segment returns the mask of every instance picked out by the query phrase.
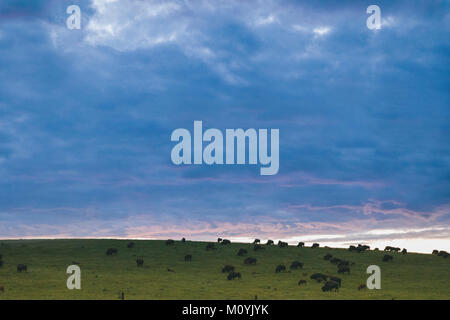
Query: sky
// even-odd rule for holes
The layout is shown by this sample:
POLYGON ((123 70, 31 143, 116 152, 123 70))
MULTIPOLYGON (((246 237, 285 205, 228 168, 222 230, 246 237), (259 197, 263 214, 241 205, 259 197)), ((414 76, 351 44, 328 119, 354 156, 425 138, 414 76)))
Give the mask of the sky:
POLYGON ((92 0, 50 1, 1 0, 0 5, 0 238, 123 238, 212 240, 219 237, 245 242, 253 238, 313 242, 336 247, 365 242, 373 246, 398 245, 413 251, 450 250, 450 36, 449 1, 192 1, 92 0), (279 129, 279 173, 261 177, 258 165, 173 165, 171 133, 178 128, 193 130, 193 121, 201 119, 204 128, 279 129), (368 5, 375 4, 381 8, 381 29, 371 30, 366 27, 368 5), (81 8, 81 29, 68 30, 66 7, 75 4, 81 8))

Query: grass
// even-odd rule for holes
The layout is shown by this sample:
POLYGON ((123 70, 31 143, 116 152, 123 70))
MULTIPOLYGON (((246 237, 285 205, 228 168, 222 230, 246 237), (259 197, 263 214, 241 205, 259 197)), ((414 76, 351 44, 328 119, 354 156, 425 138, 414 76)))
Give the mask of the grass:
POLYGON ((370 251, 362 253, 350 252, 344 249, 324 248, 307 248, 270 246, 263 250, 255 252, 251 244, 234 243, 224 246, 216 244, 217 251, 206 251, 204 242, 177 242, 172 246, 166 246, 164 241, 151 240, 135 241, 135 248, 127 248, 128 240, 2 240, 0 244, 0 252, 3 256, 4 265, 0 269, 0 286, 4 286, 5 292, 0 292, 0 299, 119 299, 120 292, 124 292, 126 299, 254 299, 256 295, 260 299, 450 299, 450 260, 429 254, 406 254, 392 253, 394 260, 388 263, 381 262, 384 252, 370 251), (321 292, 322 284, 309 279, 310 274, 318 272, 340 276, 343 285, 338 292, 321 292), (367 282, 366 268, 373 264, 381 266, 381 290, 357 290, 357 286, 367 282), (66 283, 68 276, 66 269, 74 261, 80 263, 81 273, 81 290, 67 290, 66 283), (322 258, 326 253, 355 262, 350 275, 337 275, 337 267, 322 258), (229 281, 220 269, 226 264, 232 264, 242 275, 242 279, 229 281), (304 262, 304 269, 275 274, 276 265, 283 264, 288 267, 293 260, 304 262), (238 248, 248 249, 248 256, 258 258, 255 266, 243 265, 244 257, 237 257, 238 248), (118 249, 118 256, 108 256, 104 253, 110 246, 118 249), (28 265, 28 273, 18 273, 15 268, 21 263, 28 265), (141 269, 136 266, 137 256, 144 258, 144 265, 141 269), (193 256, 192 262, 184 262, 184 256, 189 253, 193 256), (307 279, 307 286, 297 286, 299 279, 307 279), (168 272, 168 267, 176 272, 168 272))

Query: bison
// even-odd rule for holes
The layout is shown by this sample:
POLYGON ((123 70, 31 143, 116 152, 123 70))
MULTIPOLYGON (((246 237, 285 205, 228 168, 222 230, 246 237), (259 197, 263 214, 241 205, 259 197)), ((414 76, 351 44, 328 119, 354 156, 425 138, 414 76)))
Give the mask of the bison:
POLYGON ((269 239, 266 244, 267 245, 273 245, 274 243, 274 241, 269 239))
POLYGON ((242 279, 241 278, 241 274, 238 272, 231 271, 228 275, 227 278, 228 280, 232 280, 236 278, 242 279))
POLYGON ((181 239, 181 243, 182 241, 183 243, 187 241, 186 240, 184 237, 181 239))
POLYGON ((290 266, 290 269, 302 269, 303 267, 303 263, 298 261, 293 261, 290 266))
POLYGON ((332 257, 332 255, 328 253, 322 258, 325 260, 330 260, 332 257))
POLYGON ((220 243, 222 240, 222 238, 218 238, 217 241, 217 243, 220 243))
POLYGON ((278 243, 278 247, 282 248, 287 247, 288 247, 288 243, 287 242, 279 241, 278 243))
POLYGON ((166 240, 165 244, 168 246, 174 245, 175 243, 176 242, 172 239, 167 239, 169 240, 166 240))
POLYGON ((226 245, 231 244, 231 241, 227 239, 223 239, 221 242, 222 245, 226 245))
POLYGON ((405 248, 400 252, 403 254, 407 254, 407 249, 405 248))
POLYGON ((278 265, 276 268, 275 272, 278 273, 283 272, 281 271, 286 271, 286 267, 283 265, 278 265))
POLYGON ((310 279, 315 280, 318 282, 325 281, 327 281, 328 276, 324 274, 319 273, 315 273, 310 276, 310 279))
POLYGON ((298 247, 304 247, 305 243, 303 242, 299 242, 297 246, 298 247))
POLYGON ((27 272, 27 265, 23 264, 18 264, 17 267, 17 272, 23 272, 21 271, 27 272))
POLYGON ((253 242, 253 244, 259 244, 260 243, 260 239, 255 239, 253 242))
POLYGON ((345 273, 350 274, 350 268, 347 266, 342 265, 338 267, 338 273, 345 273))
POLYGON ((334 281, 334 282, 338 283, 339 287, 341 286, 341 282, 342 282, 340 278, 332 276, 329 276, 330 281, 334 281))
POLYGON ((339 290, 339 284, 334 281, 327 281, 322 288, 321 288, 323 292, 332 291, 332 290, 337 291, 339 290))
POLYGON ((393 260, 393 256, 387 254, 386 253, 383 257, 382 261, 384 262, 388 262, 393 260))
POLYGON ((235 267, 231 265, 225 265, 222 269, 222 273, 231 272, 235 270, 235 267))
POLYGON ((254 251, 262 250, 266 249, 261 245, 259 244, 255 244, 254 247, 254 251))
POLYGON ((310 248, 318 248, 319 246, 319 244, 317 243, 313 243, 312 247, 310 248))
POLYGON ((257 261, 256 258, 249 257, 244 260, 244 264, 249 265, 256 264, 257 261))
POLYGON ((432 251, 433 256, 434 255, 436 255, 440 252, 439 251, 435 249, 435 250, 432 251))
POLYGON ((335 257, 331 259, 330 258, 330 262, 333 264, 337 264, 336 265, 343 260, 340 259, 335 257))
POLYGON ((142 258, 138 258, 136 261, 137 265, 137 267, 142 267, 144 263, 144 260, 142 258))
POLYGON ((247 254, 248 253, 246 249, 240 248, 237 254, 238 256, 242 256, 247 254))
POLYGON ((191 254, 187 254, 186 256, 185 254, 184 261, 189 262, 187 261, 192 261, 192 255, 191 254))
POLYGON ((106 255, 112 256, 113 255, 117 255, 118 251, 118 249, 116 248, 108 248, 106 252, 106 255))
POLYGON ((299 280, 298 283, 299 286, 304 284, 305 286, 307 283, 307 281, 305 280, 299 280))

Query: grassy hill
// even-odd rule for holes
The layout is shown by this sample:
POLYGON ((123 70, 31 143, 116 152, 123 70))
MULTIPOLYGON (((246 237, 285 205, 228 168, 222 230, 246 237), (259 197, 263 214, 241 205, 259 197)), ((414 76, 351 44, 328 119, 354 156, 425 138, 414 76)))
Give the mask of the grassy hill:
POLYGON ((382 262, 383 251, 350 252, 344 249, 297 247, 280 248, 276 246, 267 246, 265 250, 254 252, 252 244, 233 243, 229 245, 216 245, 217 251, 206 251, 204 242, 177 242, 172 246, 166 246, 164 241, 135 241, 135 248, 127 248, 128 240, 2 240, 0 244, 0 253, 3 257, 3 265, 0 269, 0 287, 4 287, 4 293, 0 292, 0 299, 118 299, 120 291, 125 293, 125 299, 254 299, 255 295, 260 299, 450 299, 450 259, 432 255, 409 253, 405 255, 398 253, 391 253, 394 257, 392 262, 382 262), (322 284, 309 279, 310 274, 318 272, 335 275, 342 279, 342 286, 338 292, 321 292, 322 284), (358 285, 366 283, 366 268, 373 263, 381 267, 381 290, 357 290, 358 285), (78 262, 81 269, 81 290, 67 290, 66 283, 68 276, 65 269, 74 262, 78 262), (322 258, 326 253, 354 262, 350 275, 338 275, 336 266, 322 258), (288 268, 293 260, 304 262, 304 269, 275 274, 276 265, 283 264, 288 268), (242 279, 229 281, 221 269, 226 264, 232 264, 242 275, 242 279), (244 257, 236 256, 239 248, 248 249, 248 256, 257 258, 257 265, 243 265, 244 257), (27 265, 28 273, 18 273, 15 268, 21 263, 27 265), (118 256, 106 256, 107 248, 118 248, 118 256), (138 268, 136 264, 136 257, 143 257, 145 266, 138 268), (307 279, 307 286, 297 286, 299 279, 307 279), (192 262, 184 262, 185 254, 192 254, 192 262))

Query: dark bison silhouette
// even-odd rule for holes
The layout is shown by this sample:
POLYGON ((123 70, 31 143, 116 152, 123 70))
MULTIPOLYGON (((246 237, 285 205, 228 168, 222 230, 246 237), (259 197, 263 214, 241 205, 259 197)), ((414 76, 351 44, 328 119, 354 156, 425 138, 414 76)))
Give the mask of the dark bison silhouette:
POLYGON ((288 243, 287 242, 279 241, 278 243, 278 247, 282 248, 287 247, 288 247, 288 243))
POLYGON ((108 248, 106 252, 106 255, 110 256, 115 255, 117 255, 118 251, 118 249, 116 248, 108 248))
POLYGON ((245 264, 249 265, 256 264, 256 260, 257 262, 256 258, 249 257, 244 260, 244 264, 245 264))
POLYGON ((341 286, 342 280, 339 278, 334 276, 330 276, 329 279, 330 281, 334 281, 334 282, 338 283, 339 287, 341 286))
POLYGON ((290 269, 302 269, 303 267, 303 263, 298 261, 293 261, 290 266, 290 269))
POLYGON ((317 243, 313 243, 312 247, 310 248, 318 248, 319 246, 319 244, 317 243))
POLYGON ((278 265, 276 268, 275 272, 278 273, 283 272, 281 271, 286 271, 286 267, 283 265, 278 265))
POLYGON ((181 243, 182 241, 183 243, 187 241, 186 240, 184 237, 181 239, 181 243))
POLYGON ((231 244, 231 241, 227 239, 223 239, 221 242, 222 245, 226 245, 231 244))
POLYGON ((246 249, 240 248, 237 254, 238 256, 242 256, 247 254, 248 253, 246 249))
POLYGON ((17 267, 17 272, 27 272, 27 265, 23 264, 18 264, 17 267))
POLYGON ((303 242, 299 242, 297 246, 298 247, 304 247, 305 243, 303 242))
POLYGON ((229 273, 227 277, 228 280, 232 280, 236 278, 241 279, 241 274, 239 272, 235 272, 233 271, 229 273))
POLYGON ((142 258, 138 258, 136 261, 137 265, 137 267, 142 267, 144 263, 144 260, 142 258))
POLYGON ((350 274, 350 268, 348 266, 342 265, 338 267, 338 273, 345 273, 350 274))
POLYGON ((304 284, 305 286, 307 283, 307 281, 305 280, 299 280, 298 283, 299 286, 304 284))
POLYGON ((222 269, 222 273, 231 272, 235 270, 235 267, 231 265, 225 265, 222 269))
POLYGON ((253 244, 259 244, 260 243, 260 239, 255 239, 253 242, 253 244))
POLYGON ((274 241, 269 239, 266 244, 267 245, 273 245, 274 243, 274 241))
POLYGON ((264 246, 263 246, 259 244, 255 244, 254 247, 254 251, 263 250, 265 249, 264 246))
POLYGON ((330 260, 332 257, 332 255, 328 253, 323 257, 325 261, 326 260, 330 260))
POLYGON ((315 280, 318 282, 325 281, 327 281, 328 276, 324 274, 319 273, 315 273, 310 276, 310 279, 315 280))
POLYGON ((324 292, 331 291, 338 291, 339 289, 339 284, 334 281, 327 281, 322 288, 323 293, 324 292))

